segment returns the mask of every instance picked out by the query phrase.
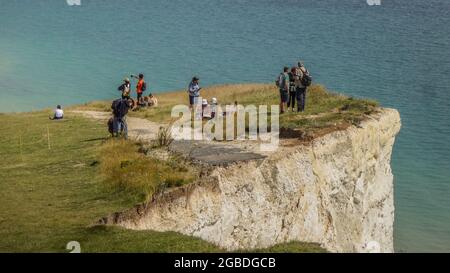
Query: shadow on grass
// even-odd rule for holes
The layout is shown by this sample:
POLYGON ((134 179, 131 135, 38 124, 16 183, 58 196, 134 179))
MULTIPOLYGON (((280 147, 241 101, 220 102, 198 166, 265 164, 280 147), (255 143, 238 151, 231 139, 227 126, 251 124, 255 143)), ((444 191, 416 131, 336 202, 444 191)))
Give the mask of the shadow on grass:
POLYGON ((105 141, 109 139, 109 137, 102 137, 98 138, 95 138, 83 140, 80 141, 82 142, 88 142, 101 141, 105 141))

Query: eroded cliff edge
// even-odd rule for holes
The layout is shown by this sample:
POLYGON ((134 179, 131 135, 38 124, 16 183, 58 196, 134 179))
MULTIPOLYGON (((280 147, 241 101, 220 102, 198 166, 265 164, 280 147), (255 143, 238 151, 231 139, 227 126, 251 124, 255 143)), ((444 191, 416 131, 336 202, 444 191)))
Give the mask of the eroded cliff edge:
POLYGON ((176 231, 184 234, 196 236, 230 250, 245 248, 260 248, 294 240, 319 243, 329 251, 338 252, 365 252, 368 242, 377 242, 382 252, 393 252, 393 227, 394 219, 393 176, 391 171, 390 162, 394 142, 401 125, 399 113, 392 109, 381 109, 377 113, 370 116, 358 126, 354 126, 319 137, 307 144, 282 146, 274 153, 266 157, 212 168, 208 176, 195 183, 155 196, 152 201, 123 212, 115 213, 100 220, 99 224, 112 224, 131 229, 150 229, 158 231, 176 231))

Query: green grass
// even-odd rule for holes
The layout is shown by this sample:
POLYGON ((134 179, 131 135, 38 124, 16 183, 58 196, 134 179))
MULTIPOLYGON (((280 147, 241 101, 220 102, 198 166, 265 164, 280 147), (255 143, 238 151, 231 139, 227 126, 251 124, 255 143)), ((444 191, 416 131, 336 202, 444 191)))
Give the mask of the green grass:
MULTIPOLYGON (((158 149, 150 147, 140 142, 128 141, 121 139, 110 139, 101 145, 98 152, 99 156, 100 171, 99 172, 106 187, 112 192, 126 194, 135 204, 148 201, 155 192, 168 188, 180 186, 193 182, 198 177, 199 169, 188 161, 177 155, 169 154, 167 159, 156 158, 146 155, 158 153, 158 149)), ((164 148, 159 150, 164 153, 164 148)))
MULTIPOLYGON (((324 86, 316 84, 308 87, 306 108, 304 112, 300 113, 296 112, 290 112, 280 115, 280 128, 289 129, 294 129, 299 132, 296 136, 303 136, 309 139, 328 133, 331 131, 344 129, 351 125, 357 125, 369 115, 377 111, 378 103, 375 101, 367 99, 358 99, 329 91, 324 86)), ((279 90, 272 84, 236 84, 230 85, 211 86, 201 90, 202 97, 207 98, 209 102, 212 97, 216 97, 220 105, 232 105, 236 100, 239 104, 246 105, 279 105, 279 90)), ((179 104, 187 104, 187 92, 184 90, 157 95, 159 102, 158 107, 148 108, 143 108, 130 113, 131 116, 139 117, 162 123, 168 123, 172 120, 170 116, 172 107, 179 104)), ((75 109, 85 109, 103 111, 109 111, 111 102, 107 101, 98 101, 76 106, 75 109)))
MULTIPOLYGON (((106 124, 70 115, 63 121, 49 121, 46 111, 20 114, 0 114, 1 127, 0 134, 0 252, 67 252, 65 246, 70 241, 80 241, 82 252, 220 252, 224 250, 200 239, 171 232, 133 231, 115 227, 102 227, 88 228, 90 224, 109 213, 126 209, 136 203, 136 192, 124 190, 111 190, 108 183, 108 174, 102 173, 102 159, 106 155, 101 151, 108 145, 116 145, 107 141, 106 124)), ((276 246, 262 251, 302 252, 307 251, 314 252, 321 249, 316 245, 294 242, 276 246)), ((163 169, 168 163, 160 162, 163 169)))

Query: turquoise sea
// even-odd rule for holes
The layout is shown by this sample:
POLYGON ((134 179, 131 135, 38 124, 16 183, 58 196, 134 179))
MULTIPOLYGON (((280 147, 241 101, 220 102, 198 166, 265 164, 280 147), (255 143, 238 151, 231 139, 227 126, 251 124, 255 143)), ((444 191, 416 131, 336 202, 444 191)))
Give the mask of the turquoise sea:
POLYGON ((203 85, 243 82, 272 82, 283 65, 292 65, 301 57, 312 73, 315 80, 336 91, 355 96, 376 98, 385 106, 397 108, 401 112, 403 127, 395 145, 392 162, 395 179, 395 250, 400 251, 450 252, 450 4, 450 0, 380 0, 381 5, 369 6, 365 0, 282 0, 151 0, 81 0, 81 6, 68 6, 65 0, 0 0, 0 112, 25 111, 61 104, 65 105, 118 96, 116 88, 123 77, 132 73, 144 72, 151 91, 156 92, 185 88, 191 76, 195 74, 201 77, 203 85))

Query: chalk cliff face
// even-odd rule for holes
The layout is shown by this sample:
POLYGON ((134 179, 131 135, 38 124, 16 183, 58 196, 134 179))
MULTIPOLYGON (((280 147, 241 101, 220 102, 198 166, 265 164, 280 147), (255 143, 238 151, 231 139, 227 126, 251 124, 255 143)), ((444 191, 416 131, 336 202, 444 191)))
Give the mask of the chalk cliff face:
POLYGON ((379 113, 373 115, 358 126, 354 126, 342 131, 337 131, 316 139, 309 144, 290 147, 281 147, 278 151, 263 159, 254 160, 211 169, 209 176, 198 182, 155 197, 152 201, 121 213, 117 213, 101 220, 101 224, 114 224, 133 229, 150 229, 160 231, 175 231, 190 235, 197 236, 230 250, 245 248, 260 248, 294 240, 320 243, 324 248, 334 252, 366 252, 370 250, 385 252, 393 252, 393 224, 394 220, 393 177, 390 166, 390 160, 396 134, 400 131, 400 116, 396 110, 383 109, 379 113))

